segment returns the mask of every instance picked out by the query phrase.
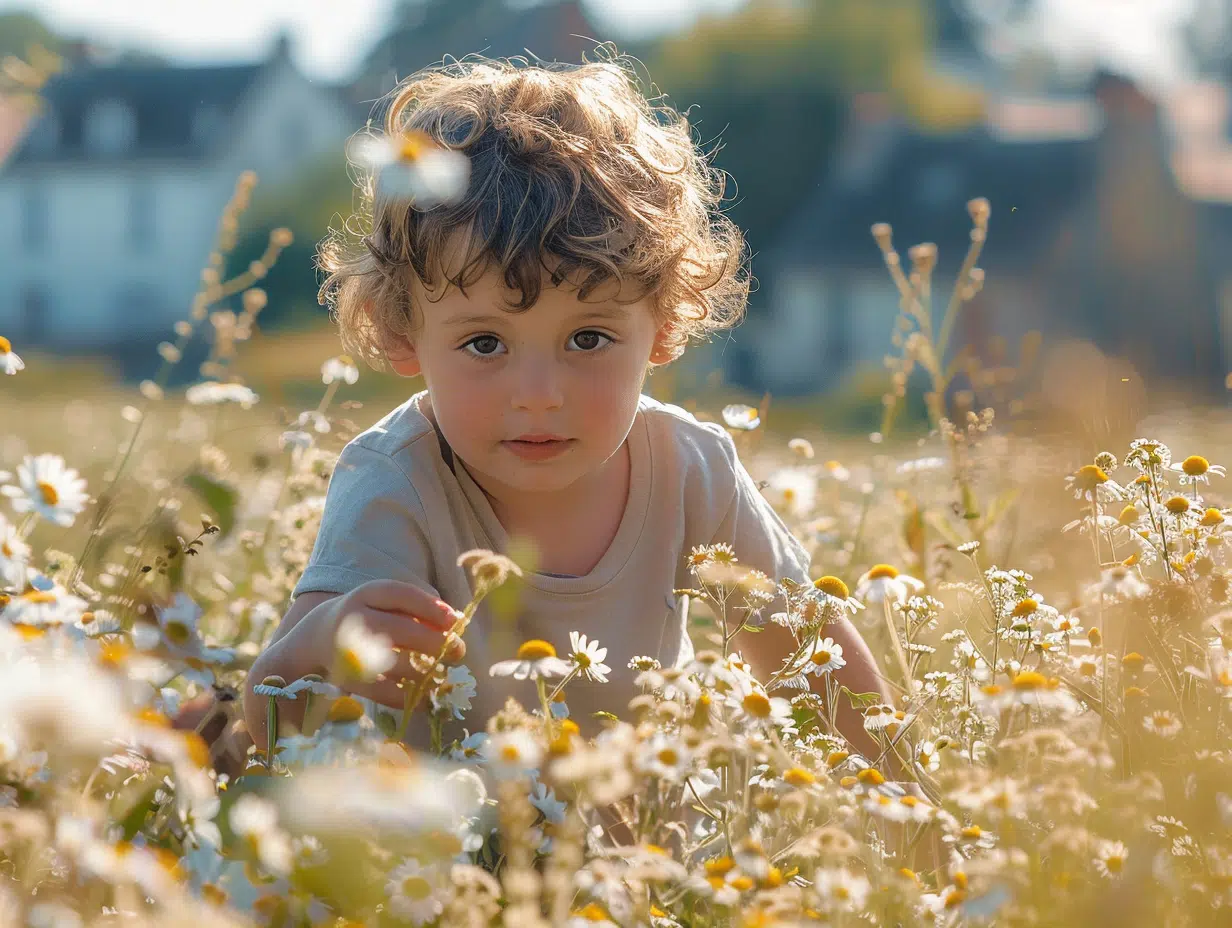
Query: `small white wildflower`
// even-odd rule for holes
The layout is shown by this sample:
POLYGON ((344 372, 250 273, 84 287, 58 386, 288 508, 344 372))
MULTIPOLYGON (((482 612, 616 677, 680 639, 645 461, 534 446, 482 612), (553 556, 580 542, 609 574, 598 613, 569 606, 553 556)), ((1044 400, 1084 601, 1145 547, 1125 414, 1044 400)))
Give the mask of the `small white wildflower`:
POLYGON ((759 411, 754 407, 743 404, 732 404, 724 407, 722 411, 722 418, 729 428, 746 431, 756 429, 761 423, 759 411))
POLYGON ((86 481, 78 476, 77 470, 67 467, 63 458, 53 454, 41 454, 37 456, 27 455, 17 469, 18 485, 7 485, 0 487, 0 492, 12 499, 13 510, 19 513, 34 512, 43 518, 60 526, 71 526, 77 516, 85 507, 89 499, 86 489, 86 481))

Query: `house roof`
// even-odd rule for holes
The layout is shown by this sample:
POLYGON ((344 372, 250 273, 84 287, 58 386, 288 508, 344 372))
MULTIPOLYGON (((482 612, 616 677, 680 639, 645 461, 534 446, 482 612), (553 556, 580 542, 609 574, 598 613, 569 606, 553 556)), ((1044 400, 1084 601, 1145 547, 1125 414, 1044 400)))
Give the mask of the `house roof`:
POLYGON ((264 64, 188 67, 147 64, 114 65, 83 63, 52 77, 41 90, 44 109, 12 159, 14 166, 82 161, 127 161, 146 158, 204 158, 229 121, 241 99, 264 68, 264 64), (110 151, 92 149, 86 142, 88 120, 95 107, 122 104, 133 121, 133 144, 110 151))
POLYGON ((1095 175, 1094 144, 1085 138, 1006 140, 985 125, 946 135, 928 135, 894 123, 871 130, 871 137, 847 150, 784 229, 772 260, 786 264, 821 264, 870 269, 883 267, 882 255, 869 230, 880 221, 891 224, 896 248, 903 256, 911 245, 927 241, 939 246, 939 269, 956 269, 966 254, 972 222, 965 206, 973 198, 986 197, 992 205, 991 231, 980 259, 983 266, 1030 266, 1041 247, 1054 239, 1049 230, 1069 213, 1069 206, 1090 187, 1095 175))

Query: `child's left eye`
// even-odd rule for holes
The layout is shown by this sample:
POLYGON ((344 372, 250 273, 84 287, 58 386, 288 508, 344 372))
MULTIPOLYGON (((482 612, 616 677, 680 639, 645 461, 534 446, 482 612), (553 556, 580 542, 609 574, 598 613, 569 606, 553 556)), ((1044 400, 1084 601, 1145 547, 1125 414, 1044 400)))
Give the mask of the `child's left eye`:
POLYGON ((571 336, 570 342, 576 345, 578 350, 592 352, 603 347, 608 343, 612 343, 613 339, 601 332, 594 330, 582 330, 571 336))

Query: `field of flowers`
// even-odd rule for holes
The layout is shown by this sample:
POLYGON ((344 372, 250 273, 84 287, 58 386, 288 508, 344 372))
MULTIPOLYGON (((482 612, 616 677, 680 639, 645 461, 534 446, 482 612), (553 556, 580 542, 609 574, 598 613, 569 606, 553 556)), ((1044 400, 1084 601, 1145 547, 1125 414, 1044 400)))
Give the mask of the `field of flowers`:
MULTIPOLYGON (((393 665, 388 641, 350 624, 338 635, 339 675, 261 681, 277 748, 250 744, 235 696, 280 617, 311 549, 331 469, 344 441, 385 410, 346 400, 359 372, 348 357, 321 358, 321 399, 313 409, 274 412, 235 372, 267 297, 257 284, 287 238, 276 231, 263 262, 230 279, 221 269, 253 179, 243 179, 197 301, 162 351, 165 373, 126 396, 5 406, 0 465, 0 925, 745 925, 1218 925, 1232 920, 1232 608, 1223 469, 1205 431, 1166 417, 1125 445, 1080 456, 1081 440, 1012 428, 1012 408, 945 400, 952 372, 941 366, 954 316, 983 281, 976 263, 990 206, 972 203, 973 248, 935 334, 929 283, 935 251, 919 246, 902 270, 887 227, 873 230, 904 296, 889 411, 895 410, 914 367, 928 374, 931 432, 915 441, 896 438, 891 428, 857 439, 777 430, 772 405, 696 409, 733 430, 748 466, 813 556, 813 585, 779 584, 790 608, 767 615, 764 587, 723 545, 690 552, 696 585, 679 596, 693 623, 697 659, 682 669, 635 661, 642 694, 591 743, 567 714, 571 683, 607 676, 603 641, 527 643, 506 667, 538 680, 539 705, 508 708, 486 728, 429 756, 411 754, 345 690, 393 665), (896 693, 892 705, 836 684, 845 658, 825 629, 839 615, 853 615, 896 693), (755 680, 740 657, 741 640, 766 622, 788 626, 800 645, 771 680, 755 680), (199 384, 173 397, 165 376, 205 325, 214 347, 199 384), (837 733, 835 711, 850 701, 881 749, 860 755, 837 733), (278 725, 287 700, 307 702, 302 731, 278 725), (217 308, 228 295, 242 299, 242 312, 217 308)), ((436 717, 465 718, 477 680, 494 671, 426 662, 406 702, 436 717)), ((469 616, 483 598, 516 590, 520 565, 494 552, 472 552, 473 602, 452 604, 469 616)), ((0 338, 0 387, 37 371, 0 338)))

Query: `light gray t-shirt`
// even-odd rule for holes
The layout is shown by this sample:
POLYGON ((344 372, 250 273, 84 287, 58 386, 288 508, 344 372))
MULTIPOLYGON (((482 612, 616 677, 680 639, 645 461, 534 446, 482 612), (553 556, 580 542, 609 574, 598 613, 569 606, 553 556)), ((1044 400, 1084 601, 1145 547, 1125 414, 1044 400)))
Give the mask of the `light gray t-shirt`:
MULTIPOLYGON (((628 662, 637 655, 653 656, 665 667, 687 664, 694 652, 671 590, 695 585, 685 560, 694 546, 728 541, 742 564, 760 569, 775 579, 808 580, 808 557, 740 463, 733 439, 720 424, 701 422, 684 409, 643 396, 627 439, 632 464, 627 505, 612 543, 592 572, 577 578, 533 572, 514 582, 515 609, 501 608, 499 598, 481 605, 465 635, 466 663, 478 681, 477 694, 463 724, 473 733, 513 695, 529 710, 539 706, 534 683, 489 676, 491 664, 513 658, 521 641, 542 638, 567 657, 573 629, 606 646, 609 683, 571 682, 565 693, 571 716, 587 735, 595 730, 591 714, 600 709, 627 718, 627 703, 638 694, 628 662)), ((459 554, 478 547, 508 553, 509 539, 485 495, 420 408, 420 392, 346 444, 329 484, 319 533, 308 564, 292 596, 311 590, 343 594, 372 579, 393 579, 415 584, 461 609, 473 593, 468 572, 456 564, 459 554)), ((426 745, 427 725, 416 720, 410 741, 426 745)), ((450 724, 445 731, 446 744, 461 728, 450 724)))

